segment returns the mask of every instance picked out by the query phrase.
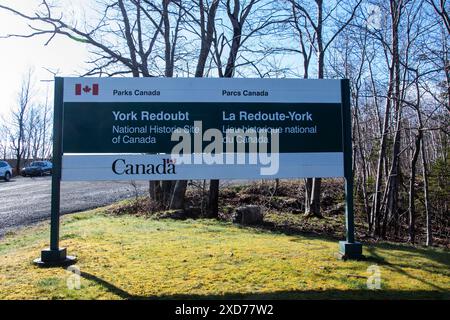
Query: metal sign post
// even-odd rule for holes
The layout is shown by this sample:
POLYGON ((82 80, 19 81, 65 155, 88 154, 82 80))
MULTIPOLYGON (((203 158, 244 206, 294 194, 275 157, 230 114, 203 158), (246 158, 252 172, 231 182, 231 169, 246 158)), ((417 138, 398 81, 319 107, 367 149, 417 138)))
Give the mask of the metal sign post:
POLYGON ((343 133, 344 153, 344 167, 345 189, 345 200, 346 204, 345 208, 346 228, 346 241, 339 241, 339 253, 343 259, 362 259, 362 244, 358 242, 355 242, 354 221, 353 190, 352 152, 352 138, 351 117, 350 94, 349 79, 343 79, 341 82, 342 110, 343 133))
POLYGON ((66 248, 59 248, 59 241, 60 209, 60 189, 62 162, 62 143, 63 109, 63 87, 64 85, 63 78, 55 78, 54 107, 53 132, 53 161, 52 178, 51 197, 50 248, 41 250, 41 257, 34 260, 35 264, 42 267, 63 266, 74 264, 76 261, 76 257, 72 256, 68 256, 66 248))
MULTIPOLYGON (((339 252, 343 259, 360 259, 362 255, 362 244, 355 241, 354 222, 350 90, 349 80, 251 79, 222 79, 189 78, 181 79, 151 78, 55 78, 53 145, 53 165, 51 207, 50 248, 41 251, 41 257, 33 261, 40 266, 56 266, 73 264, 77 258, 67 255, 66 249, 59 247, 60 201, 60 180, 72 181, 95 180, 153 180, 294 178, 309 177, 344 177, 346 204, 346 241, 339 241, 339 252), (279 142, 276 151, 269 151, 277 156, 277 171, 268 175, 261 174, 264 163, 179 163, 170 158, 178 141, 172 139, 172 129, 193 128, 196 122, 205 130, 213 129, 225 134, 229 127, 246 128, 267 128, 279 130, 279 142)), ((194 151, 197 155, 203 155, 202 151, 194 151)), ((233 159, 237 152, 232 150, 233 159)), ((194 152, 187 152, 192 157, 194 152)))

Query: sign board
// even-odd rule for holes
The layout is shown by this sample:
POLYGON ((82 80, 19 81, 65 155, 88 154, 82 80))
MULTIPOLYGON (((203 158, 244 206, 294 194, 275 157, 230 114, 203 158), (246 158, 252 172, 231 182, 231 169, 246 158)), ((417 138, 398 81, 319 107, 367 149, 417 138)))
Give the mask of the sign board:
POLYGON ((62 132, 62 180, 140 180, 218 179, 300 178, 305 177, 344 177, 344 108, 341 80, 260 79, 156 78, 64 78, 62 94, 63 121, 62 132))
POLYGON ((66 249, 59 247, 60 180, 127 180, 234 179, 322 177, 344 177, 346 204, 346 241, 339 241, 339 251, 343 258, 361 259, 363 246, 354 239, 353 191, 350 102, 349 80, 240 79, 116 78, 55 78, 55 90, 53 134, 53 164, 51 204, 50 248, 41 251, 41 257, 33 261, 40 266, 57 266, 73 264, 77 258, 67 255, 66 249))

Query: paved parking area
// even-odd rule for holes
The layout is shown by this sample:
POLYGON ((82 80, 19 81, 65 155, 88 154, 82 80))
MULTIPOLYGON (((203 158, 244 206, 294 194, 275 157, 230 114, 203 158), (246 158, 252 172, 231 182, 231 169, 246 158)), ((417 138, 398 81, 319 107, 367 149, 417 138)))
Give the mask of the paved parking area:
MULTIPOLYGON (((48 219, 50 216, 51 177, 37 177, 33 178, 27 177, 15 177, 9 182, 0 181, 0 237, 8 231, 40 221, 48 219)), ((65 214, 103 206, 135 195, 135 191, 130 182, 114 181, 103 181, 101 182, 61 182, 61 213, 65 214)), ((140 195, 148 191, 148 181, 138 181, 136 182, 140 195)))

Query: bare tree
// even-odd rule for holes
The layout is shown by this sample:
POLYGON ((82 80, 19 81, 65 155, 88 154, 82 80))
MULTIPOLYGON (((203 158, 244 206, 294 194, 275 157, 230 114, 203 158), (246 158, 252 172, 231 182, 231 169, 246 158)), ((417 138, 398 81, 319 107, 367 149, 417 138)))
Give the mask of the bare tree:
MULTIPOLYGON (((215 25, 215 18, 219 3, 219 0, 213 0, 209 6, 204 0, 199 0, 197 4, 199 12, 199 17, 188 14, 192 17, 195 24, 194 28, 200 28, 199 34, 201 42, 200 50, 198 55, 196 68, 195 77, 204 77, 205 68, 212 44, 214 35, 215 25)), ((184 200, 187 186, 187 180, 180 180, 176 182, 170 205, 171 209, 182 208, 184 204, 184 200)))
MULTIPOLYGON (((299 33, 300 45, 305 68, 304 77, 308 77, 309 73, 308 71, 310 59, 310 52, 312 47, 316 53, 317 63, 317 78, 321 79, 324 78, 325 68, 325 55, 329 47, 337 37, 350 23, 353 19, 362 1, 360 0, 349 5, 351 9, 344 10, 342 7, 346 1, 338 1, 330 7, 327 12, 322 0, 309 1, 306 7, 303 1, 291 0, 293 21, 295 29, 299 33), (346 13, 343 17, 339 17, 335 23, 335 29, 327 29, 326 35, 323 30, 327 27, 328 19, 340 9, 346 13), (304 39, 308 39, 309 43, 310 49, 306 48, 304 39)), ((308 178, 305 182, 305 212, 306 216, 321 216, 320 209, 321 178, 308 178)))
POLYGON ((26 133, 26 125, 28 120, 31 103, 33 87, 32 80, 33 72, 30 68, 23 78, 18 96, 17 104, 12 110, 10 124, 8 127, 9 133, 10 147, 16 159, 15 167, 16 173, 20 172, 22 161, 26 151, 26 144, 27 140, 26 133))
MULTIPOLYGON (((252 38, 258 37, 270 26, 280 22, 284 19, 277 15, 274 7, 268 7, 267 2, 260 0, 251 0, 247 2, 239 0, 227 0, 225 8, 229 24, 228 28, 215 29, 214 46, 214 54, 213 56, 217 69, 218 76, 228 78, 234 77, 238 66, 250 65, 259 71, 254 61, 238 56, 245 48, 246 43, 250 42, 252 38), (227 36, 227 29, 232 31, 227 36), (239 64, 240 57, 244 63, 239 64)), ((217 217, 218 213, 219 189, 219 180, 215 179, 210 181, 208 201, 208 215, 211 217, 217 217)))
POLYGON ((0 124, 0 157, 4 160, 6 160, 8 156, 9 147, 9 143, 8 126, 7 127, 6 122, 3 118, 2 120, 2 124, 0 124))
POLYGON ((443 24, 444 24, 448 34, 450 34, 450 19, 448 11, 449 9, 446 0, 427 0, 428 3, 432 6, 435 11, 440 17, 442 20, 443 24))

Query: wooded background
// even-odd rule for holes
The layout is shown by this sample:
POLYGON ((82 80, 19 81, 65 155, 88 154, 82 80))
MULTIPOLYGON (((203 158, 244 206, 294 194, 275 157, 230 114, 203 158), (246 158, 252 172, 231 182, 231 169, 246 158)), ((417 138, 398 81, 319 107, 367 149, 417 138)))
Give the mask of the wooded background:
MULTIPOLYGON (((65 1, 43 1, 35 12, 24 12, 0 4, 0 9, 21 17, 29 24, 29 34, 4 33, 4 37, 43 37, 48 44, 55 37, 67 37, 88 46, 91 58, 82 76, 187 77, 336 78, 349 78, 351 83, 355 192, 359 215, 365 216, 368 232, 375 238, 395 237, 407 231, 410 243, 417 242, 418 234, 425 237, 425 245, 432 245, 434 231, 448 239, 450 189, 449 182, 450 66, 448 49, 450 30, 449 5, 446 0, 289 0, 195 0, 121 0, 117 1, 92 1, 93 8, 80 8, 76 15, 65 12, 65 1)), ((11 106, 11 116, 3 120, 0 127, 0 157, 17 159, 16 167, 20 168, 22 159, 51 158, 51 101, 34 101, 33 94, 36 84, 30 71, 23 79, 16 106, 11 106)), ((183 208, 187 181, 150 182, 150 197, 170 208, 183 208)), ((320 216, 321 178, 305 180, 305 216, 320 216)), ((209 186, 207 217, 218 217, 219 180, 210 180, 209 186)))

